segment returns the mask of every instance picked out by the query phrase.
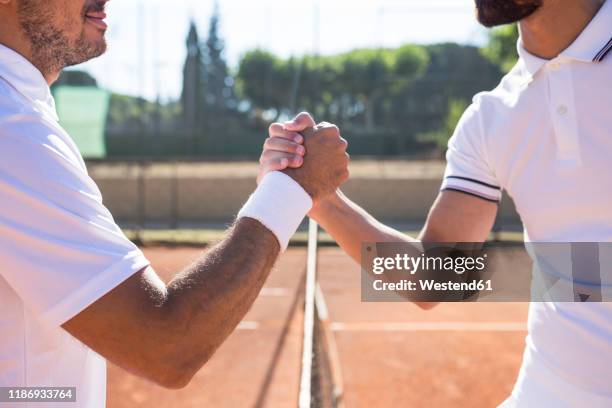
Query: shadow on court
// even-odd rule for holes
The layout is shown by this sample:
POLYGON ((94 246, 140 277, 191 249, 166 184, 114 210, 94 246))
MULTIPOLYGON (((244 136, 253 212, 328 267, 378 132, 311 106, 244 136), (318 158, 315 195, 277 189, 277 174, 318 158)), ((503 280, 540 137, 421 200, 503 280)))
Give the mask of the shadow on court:
MULTIPOLYGON (((337 248, 323 248, 319 254, 319 280, 329 311, 330 327, 335 339, 343 381, 345 407, 368 407, 423 406, 452 407, 456 406, 491 407, 501 402, 510 392, 520 365, 524 341, 527 304, 514 303, 445 304, 427 313, 407 303, 360 303, 360 269, 337 248)), ((168 391, 140 379, 109 363, 108 408, 147 407, 297 407, 302 345, 302 326, 303 282, 306 254, 305 247, 290 250, 281 257, 262 293, 240 326, 185 390, 168 391)), ((167 248, 153 247, 144 249, 163 279, 169 279, 177 270, 197 257, 201 251, 193 248, 167 248)))
MULTIPOLYGON (((197 375, 187 388, 177 391, 166 390, 132 375, 109 363, 107 402, 108 408, 149 407, 163 408, 176 407, 254 407, 258 406, 283 407, 297 407, 300 367, 302 315, 300 302, 296 297, 301 285, 305 268, 305 249, 289 250, 277 264, 259 298, 238 328, 222 346, 207 365, 197 375)), ((192 248, 144 248, 145 252, 164 281, 170 279, 178 269, 188 264, 200 254, 200 250, 192 248)))

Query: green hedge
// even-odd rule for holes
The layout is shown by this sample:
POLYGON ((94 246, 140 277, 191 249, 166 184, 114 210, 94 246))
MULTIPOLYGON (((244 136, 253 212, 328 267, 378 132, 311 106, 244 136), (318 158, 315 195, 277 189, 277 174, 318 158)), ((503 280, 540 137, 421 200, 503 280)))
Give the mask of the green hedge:
MULTIPOLYGON (((106 141, 107 158, 131 157, 148 157, 157 158, 180 157, 247 158, 255 159, 261 154, 266 131, 238 135, 172 134, 144 135, 130 134, 107 136, 106 141)), ((384 132, 368 134, 348 133, 343 135, 349 142, 349 153, 353 156, 380 156, 384 157, 403 156, 417 156, 430 152, 434 146, 430 143, 419 143, 412 138, 404 135, 384 132)))

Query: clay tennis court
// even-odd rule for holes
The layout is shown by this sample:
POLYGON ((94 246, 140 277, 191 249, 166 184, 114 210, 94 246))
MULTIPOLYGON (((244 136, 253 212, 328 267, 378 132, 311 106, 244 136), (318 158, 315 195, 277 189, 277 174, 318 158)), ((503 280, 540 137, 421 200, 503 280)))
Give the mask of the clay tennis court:
MULTIPOLYGON (((338 249, 333 247, 320 249, 318 266, 319 280, 328 310, 331 330, 336 344, 342 380, 342 400, 347 407, 390 407, 403 406, 426 407, 451 407, 456 406, 489 407, 496 406, 509 394, 519 369, 524 341, 527 303, 444 304, 431 311, 423 311, 407 303, 361 303, 360 298, 360 268, 338 249)), ((144 407, 296 407, 298 402, 302 347, 303 283, 306 261, 306 248, 292 248, 280 258, 260 297, 238 328, 187 388, 177 391, 168 391, 142 380, 109 364, 108 408, 144 407)), ((151 247, 143 249, 163 279, 168 279, 180 268, 197 257, 202 249, 151 247)))

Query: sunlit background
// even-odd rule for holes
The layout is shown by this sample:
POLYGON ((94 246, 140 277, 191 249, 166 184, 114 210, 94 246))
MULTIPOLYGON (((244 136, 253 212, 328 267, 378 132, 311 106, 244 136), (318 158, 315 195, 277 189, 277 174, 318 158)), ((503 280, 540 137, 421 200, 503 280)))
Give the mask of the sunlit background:
MULTIPOLYGON (((428 44, 442 42, 482 45, 486 42, 486 31, 475 22, 473 0, 392 1, 360 0, 305 1, 291 0, 223 0, 218 2, 220 20, 219 35, 225 41, 224 56, 229 66, 235 69, 243 53, 256 48, 265 48, 282 57, 319 52, 325 56, 359 47, 396 47, 405 43, 428 44)), ((77 68, 89 71, 104 86, 116 92, 132 95, 143 95, 151 100, 160 95, 163 101, 180 96, 182 69, 186 55, 185 41, 190 22, 194 21, 201 36, 206 37, 215 3, 211 1, 178 0, 173 2, 158 0, 113 0, 108 5, 109 30, 107 35, 110 47, 106 55, 77 68)))
POLYGON ((257 155, 261 143, 253 134, 261 134, 269 122, 285 119, 300 110, 309 110, 320 119, 336 122, 350 134, 361 137, 352 144, 353 155, 384 156, 420 156, 439 155, 461 112, 476 92, 492 88, 507 68, 508 51, 512 60, 515 31, 496 37, 503 52, 493 44, 491 34, 476 23, 473 1, 371 1, 367 0, 297 1, 268 0, 257 2, 242 0, 194 1, 124 0, 109 2, 108 52, 104 56, 68 70, 54 87, 64 125, 73 132, 85 156, 91 158, 122 156, 214 156, 251 158, 257 155), (83 112, 81 98, 97 101, 97 109, 83 112), (83 115, 100 126, 85 131, 83 115), (98 91, 74 89, 65 87, 94 86, 98 91))
POLYGON ((421 223, 438 187, 447 143, 461 115, 476 93, 492 89, 516 61, 516 26, 487 31, 476 22, 473 0, 392 1, 353 0, 313 1, 277 0, 211 0, 207 1, 115 0, 108 3, 108 52, 101 57, 65 71, 53 88, 60 119, 89 162, 90 171, 103 190, 106 203, 119 221, 131 225, 201 225, 213 222, 229 222, 253 187, 256 165, 270 122, 286 120, 303 109, 312 113, 316 120, 337 123, 348 142, 354 176, 348 184, 377 216, 400 222, 421 223), (386 195, 403 193, 422 197, 418 205, 400 206, 401 199, 381 201, 360 184, 359 175, 390 178, 381 163, 391 160, 402 165, 392 176, 417 180, 425 190, 412 191, 408 186, 390 187, 386 195), (224 170, 197 167, 213 163, 228 163, 224 170), (209 188, 192 178, 211 179, 209 188), (243 174, 243 184, 226 180, 243 174), (194 200, 193 191, 200 191, 206 199, 194 200), (137 173, 126 173, 126 166, 137 166, 137 173), (432 178, 426 182, 419 179, 423 173, 432 178), (181 175, 178 168, 192 166, 181 175), (364 160, 376 161, 377 165, 364 164, 364 160), (222 197, 213 205, 211 197, 222 197))
MULTIPOLYGON (((53 88, 61 122, 85 156, 89 173, 100 188, 105 204, 128 237, 140 245, 166 281, 207 245, 219 241, 256 185, 257 163, 270 122, 282 121, 305 109, 318 119, 336 123, 349 143, 351 177, 341 190, 380 221, 412 236, 417 236, 438 193, 444 172, 446 146, 460 117, 476 93, 492 89, 516 61, 516 26, 487 31, 476 23, 473 0, 305 0, 173 0, 111 0, 108 9, 108 52, 102 57, 65 71, 53 88)), ((334 393, 334 399, 351 407, 396 406, 458 406, 495 407, 510 393, 520 364, 525 334, 526 304, 451 304, 427 313, 405 304, 367 304, 360 302, 359 267, 338 248, 330 236, 321 231, 317 240, 326 247, 319 252, 319 299, 328 298, 329 316, 316 325, 328 341, 314 375, 334 393), (491 330, 488 321, 501 323, 491 330)), ((306 344, 301 331, 306 234, 304 223, 279 261, 252 310, 225 345, 185 390, 167 392, 110 364, 107 395, 109 408, 199 406, 232 407, 297 406, 301 354, 306 344)), ((521 224, 510 199, 504 195, 491 236, 494 240, 521 240, 521 224)))

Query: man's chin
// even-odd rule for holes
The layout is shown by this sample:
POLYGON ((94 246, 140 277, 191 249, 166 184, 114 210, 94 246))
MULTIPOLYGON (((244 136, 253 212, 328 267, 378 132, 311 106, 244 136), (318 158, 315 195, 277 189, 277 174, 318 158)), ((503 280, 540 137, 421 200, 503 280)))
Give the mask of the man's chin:
POLYGON ((540 8, 542 1, 535 1, 530 3, 520 4, 513 3, 509 0, 476 0, 476 7, 477 19, 482 25, 489 28, 508 24, 516 23, 533 15, 540 8), (508 3, 503 2, 508 1, 508 3))
POLYGON ((482 17, 479 13, 478 18, 478 20, 481 25, 487 28, 492 28, 501 26, 518 22, 519 20, 492 20, 485 18, 487 17, 482 17))
POLYGON ((106 52, 107 46, 106 42, 103 38, 102 40, 86 42, 88 43, 84 46, 80 47, 78 52, 72 53, 70 57, 66 58, 64 67, 74 66, 88 61, 96 58, 102 55, 106 52))
POLYGON ((95 58, 100 56, 106 52, 107 48, 107 42, 104 33, 97 29, 95 33, 86 33, 84 40, 87 43, 86 48, 89 52, 88 53, 88 58, 95 58))
POLYGON ((96 58, 101 56, 105 53, 107 49, 107 45, 106 41, 102 40, 104 41, 98 42, 94 48, 92 48, 92 52, 89 56, 88 60, 96 58))

